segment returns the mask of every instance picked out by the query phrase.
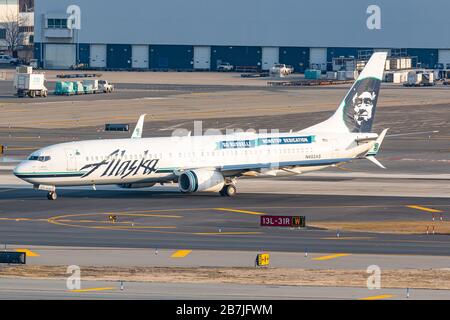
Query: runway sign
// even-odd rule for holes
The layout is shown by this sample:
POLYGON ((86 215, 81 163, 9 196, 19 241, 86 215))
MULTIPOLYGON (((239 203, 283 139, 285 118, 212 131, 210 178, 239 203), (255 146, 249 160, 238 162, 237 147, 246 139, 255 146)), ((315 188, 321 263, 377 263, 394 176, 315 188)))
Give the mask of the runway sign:
POLYGON ((262 254, 258 254, 257 257, 257 266, 268 266, 270 262, 270 255, 266 253, 262 254))
POLYGON ((298 227, 296 228, 305 227, 306 225, 306 218, 303 216, 261 216, 260 225, 264 227, 298 227))
POLYGON ((13 264, 26 264, 26 253, 24 252, 10 252, 2 251, 4 252, 0 252, 0 263, 13 264))

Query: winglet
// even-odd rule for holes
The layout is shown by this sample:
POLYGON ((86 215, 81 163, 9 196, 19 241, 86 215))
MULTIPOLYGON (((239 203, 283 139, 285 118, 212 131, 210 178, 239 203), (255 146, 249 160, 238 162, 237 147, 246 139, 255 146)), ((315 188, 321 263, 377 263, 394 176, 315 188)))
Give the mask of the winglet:
POLYGON ((146 114, 142 114, 144 115, 141 115, 137 123, 131 138, 134 139, 138 139, 142 138, 143 127, 146 114))

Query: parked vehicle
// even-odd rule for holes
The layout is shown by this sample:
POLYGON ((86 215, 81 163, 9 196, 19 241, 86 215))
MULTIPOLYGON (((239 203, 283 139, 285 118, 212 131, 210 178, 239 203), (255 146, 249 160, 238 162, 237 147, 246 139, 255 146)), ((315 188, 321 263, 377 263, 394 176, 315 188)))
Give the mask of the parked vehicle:
POLYGON ((96 80, 83 80, 83 85, 85 93, 86 94, 95 94, 99 92, 99 80, 95 79, 96 80))
POLYGON ((28 96, 32 98, 38 96, 43 97, 47 97, 48 91, 45 85, 45 75, 41 74, 33 73, 32 67, 17 67, 16 74, 14 78, 14 87, 17 93, 17 97, 23 97, 28 96))
POLYGON ((408 87, 429 86, 434 86, 435 84, 434 77, 434 73, 432 72, 416 71, 410 71, 408 74, 408 78, 406 83, 403 85, 408 87))
POLYGON ((114 90, 114 85, 110 84, 107 80, 99 80, 98 82, 99 90, 104 92, 105 93, 112 93, 114 90))
POLYGON ((16 58, 14 58, 8 55, 0 55, 0 64, 16 64, 18 63, 18 59, 16 58))
POLYGON ((222 63, 218 64, 217 69, 217 71, 232 71, 234 68, 234 66, 227 62, 222 63))
POLYGON ((275 64, 271 69, 271 73, 274 74, 278 74, 281 76, 285 76, 293 73, 294 72, 294 68, 285 64, 275 64))

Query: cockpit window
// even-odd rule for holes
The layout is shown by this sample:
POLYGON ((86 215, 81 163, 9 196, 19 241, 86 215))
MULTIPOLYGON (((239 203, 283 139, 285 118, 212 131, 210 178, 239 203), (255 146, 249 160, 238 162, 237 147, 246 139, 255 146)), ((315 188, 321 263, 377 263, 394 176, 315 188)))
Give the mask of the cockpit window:
POLYGON ((28 160, 33 161, 46 162, 51 160, 51 157, 49 156, 30 156, 28 159, 28 160))

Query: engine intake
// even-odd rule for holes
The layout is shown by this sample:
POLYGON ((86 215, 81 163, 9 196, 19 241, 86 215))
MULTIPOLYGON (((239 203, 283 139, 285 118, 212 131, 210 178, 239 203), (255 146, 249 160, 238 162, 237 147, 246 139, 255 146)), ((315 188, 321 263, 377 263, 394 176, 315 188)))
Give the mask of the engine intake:
POLYGON ((179 177, 178 183, 180 191, 184 193, 190 193, 203 191, 206 192, 219 192, 224 187, 225 183, 224 177, 220 172, 213 170, 190 170, 182 173, 179 177))

